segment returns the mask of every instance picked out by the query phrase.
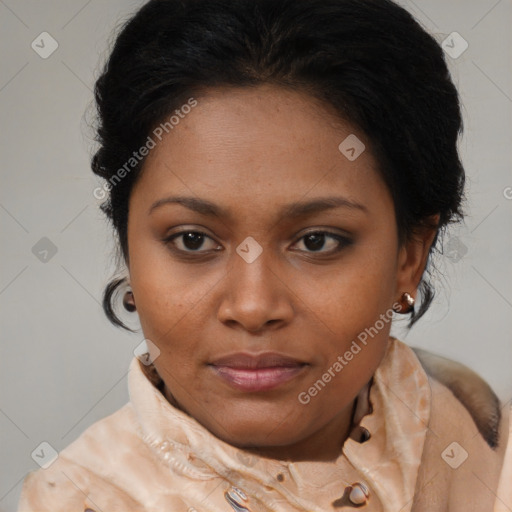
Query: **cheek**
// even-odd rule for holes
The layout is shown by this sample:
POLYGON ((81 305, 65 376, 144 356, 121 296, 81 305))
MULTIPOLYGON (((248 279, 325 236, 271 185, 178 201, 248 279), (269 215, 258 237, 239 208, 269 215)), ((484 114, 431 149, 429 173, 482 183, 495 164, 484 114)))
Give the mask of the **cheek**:
POLYGON ((321 296, 313 307, 316 313, 310 316, 310 321, 317 324, 319 328, 321 343, 319 350, 321 363, 316 369, 309 382, 308 387, 302 390, 312 397, 316 393, 321 395, 312 406, 315 414, 329 416, 324 404, 328 403, 335 407, 348 403, 371 378, 384 356, 391 326, 392 316, 388 298, 390 294, 382 280, 386 278, 385 273, 381 273, 382 268, 372 270, 366 265, 364 273, 348 273, 342 278, 330 283, 330 287, 337 287, 327 295, 311 294, 321 296))
POLYGON ((356 335, 360 330, 373 324, 379 315, 387 312, 394 300, 396 273, 396 252, 392 245, 385 243, 366 244, 355 249, 348 257, 343 259, 340 264, 328 269, 317 271, 312 279, 297 279, 295 287, 299 287, 298 291, 312 311, 326 326, 330 327, 332 332, 341 335, 345 338, 356 335))
POLYGON ((320 378, 341 356, 343 369, 338 365, 328 395, 342 390, 355 392, 368 381, 382 359, 391 327, 392 313, 391 307, 394 296, 396 273, 396 251, 392 243, 387 243, 385 236, 373 243, 356 249, 336 270, 327 272, 319 278, 310 281, 308 287, 303 284, 302 295, 307 298, 308 309, 310 310, 309 321, 317 325, 322 342, 323 362, 315 378, 320 378))
POLYGON ((172 260, 169 250, 163 242, 154 239, 147 229, 139 229, 135 221, 129 234, 136 243, 130 244, 130 281, 143 330, 146 336, 163 337, 171 330, 177 330, 185 328, 190 324, 189 316, 194 309, 208 293, 215 283, 215 276, 202 272, 198 265, 177 262, 172 260), (184 317, 186 322, 180 322, 184 317))
POLYGON ((192 283, 177 273, 170 273, 168 269, 160 269, 154 266, 148 265, 142 276, 135 271, 132 275, 132 287, 141 324, 144 334, 149 338, 154 337, 157 344, 170 343, 179 336, 185 336, 187 331, 192 331, 199 320, 195 310, 208 293, 208 282, 202 279, 200 283, 196 281, 192 283))

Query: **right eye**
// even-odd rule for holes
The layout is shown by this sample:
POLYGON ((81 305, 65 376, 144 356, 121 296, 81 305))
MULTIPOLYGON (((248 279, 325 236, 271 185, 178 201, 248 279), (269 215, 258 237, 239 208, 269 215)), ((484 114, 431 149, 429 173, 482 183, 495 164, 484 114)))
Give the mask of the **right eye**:
POLYGON ((185 253, 197 253, 202 254, 211 250, 219 250, 219 246, 213 239, 203 232, 191 230, 185 230, 171 235, 164 240, 167 245, 171 245, 172 250, 185 253), (213 246, 208 250, 199 251, 208 240, 213 242, 213 246))

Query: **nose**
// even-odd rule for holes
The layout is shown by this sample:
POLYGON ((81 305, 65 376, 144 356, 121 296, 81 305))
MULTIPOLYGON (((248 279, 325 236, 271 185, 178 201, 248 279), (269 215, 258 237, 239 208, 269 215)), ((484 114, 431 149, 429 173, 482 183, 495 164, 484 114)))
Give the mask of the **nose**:
POLYGON ((233 262, 229 269, 221 289, 222 297, 218 311, 218 319, 230 327, 238 327, 254 333, 262 331, 269 328, 276 329, 290 322, 294 312, 292 300, 293 294, 279 270, 279 266, 273 261, 268 249, 262 253, 255 261, 248 263, 236 253, 233 256, 233 262))

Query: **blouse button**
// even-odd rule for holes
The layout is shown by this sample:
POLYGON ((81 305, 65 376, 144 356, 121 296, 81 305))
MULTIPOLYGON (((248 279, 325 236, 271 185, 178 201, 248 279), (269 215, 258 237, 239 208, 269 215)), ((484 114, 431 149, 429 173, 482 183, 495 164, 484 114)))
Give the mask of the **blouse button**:
POLYGON ((361 426, 356 426, 352 431, 350 434, 350 438, 354 440, 359 443, 363 443, 369 440, 371 436, 370 432, 365 428, 361 426))
POLYGON ((225 492, 224 495, 226 500, 236 512, 251 511, 248 507, 248 503, 249 501, 247 496, 242 490, 238 488, 233 486, 230 490, 225 492))
POLYGON ((363 505, 367 503, 370 495, 368 487, 365 483, 361 482, 356 483, 352 484, 352 488, 349 495, 349 500, 355 505, 363 505))
POLYGON ((369 440, 371 436, 369 431, 366 428, 362 427, 360 442, 363 443, 369 440))

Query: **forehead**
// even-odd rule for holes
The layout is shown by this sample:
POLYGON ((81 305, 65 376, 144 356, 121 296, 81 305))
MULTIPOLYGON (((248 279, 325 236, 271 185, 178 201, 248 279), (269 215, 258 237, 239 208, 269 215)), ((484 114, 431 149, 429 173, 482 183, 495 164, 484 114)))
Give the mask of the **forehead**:
POLYGON ((218 202, 227 204, 235 202, 243 206, 258 203, 261 208, 271 208, 288 199, 298 200, 337 192, 356 202, 376 201, 383 192, 384 185, 364 134, 337 116, 326 106, 307 94, 266 85, 255 88, 231 88, 211 89, 196 97, 197 105, 190 109, 185 109, 158 138, 151 134, 156 144, 147 157, 141 177, 133 192, 149 201, 178 193, 203 197, 215 197, 218 202))

